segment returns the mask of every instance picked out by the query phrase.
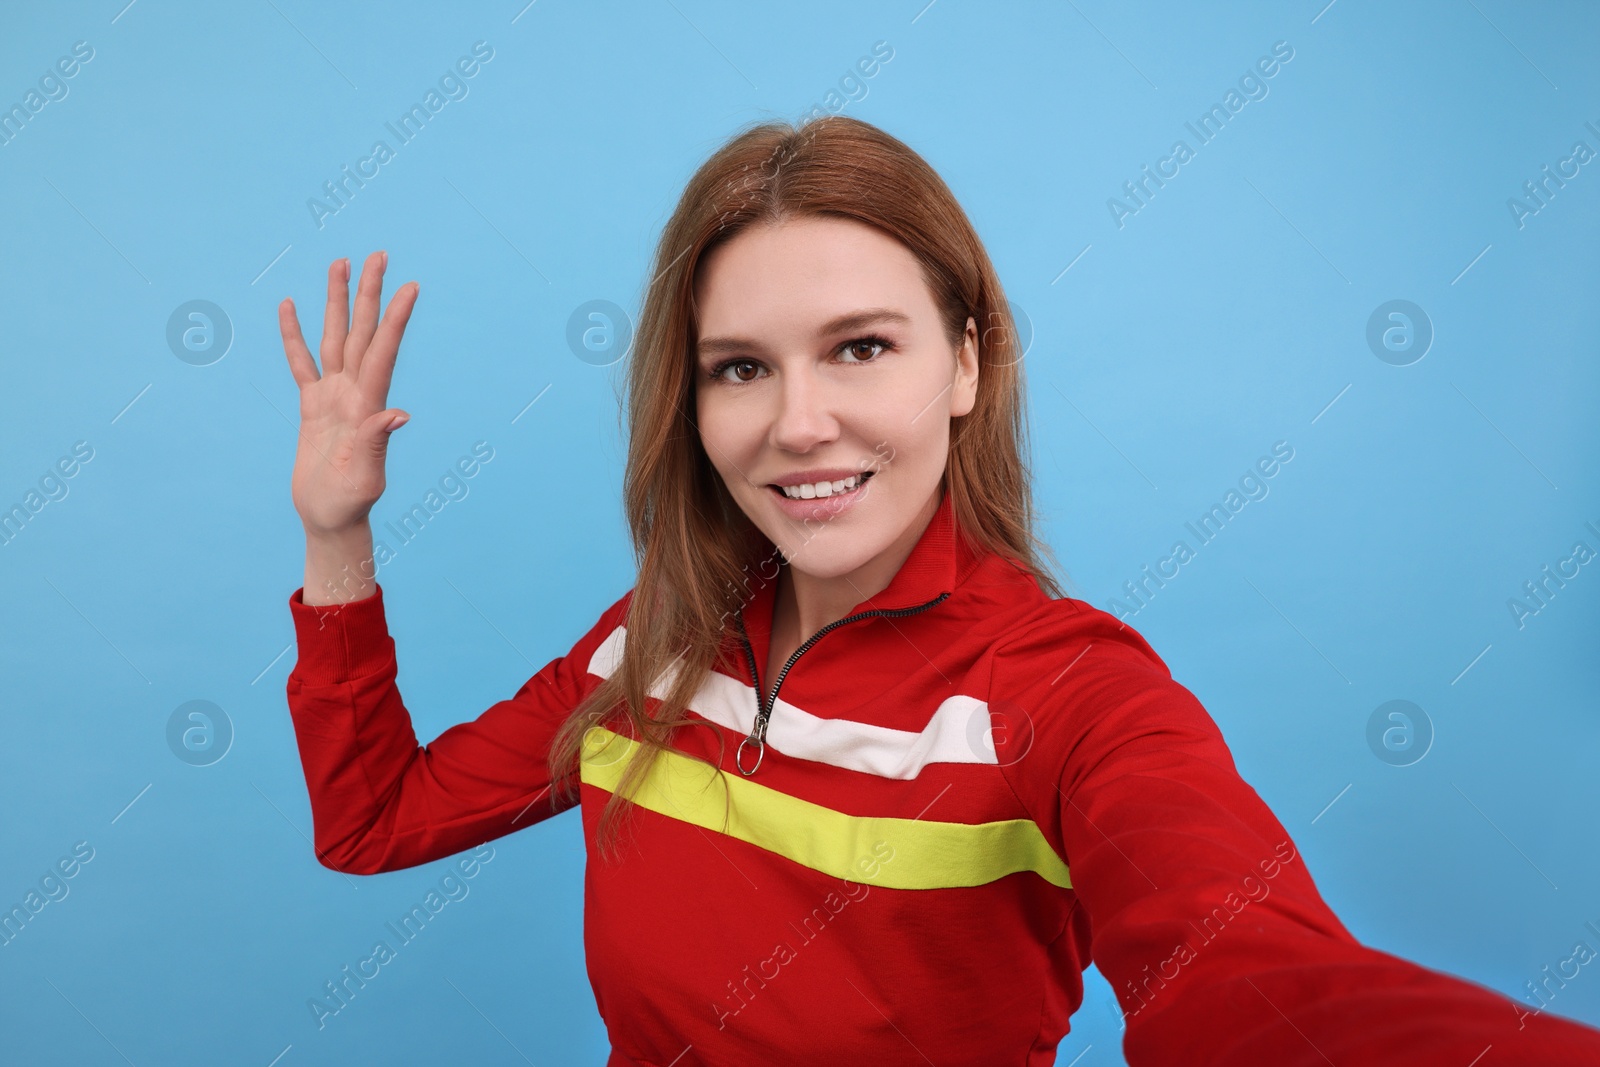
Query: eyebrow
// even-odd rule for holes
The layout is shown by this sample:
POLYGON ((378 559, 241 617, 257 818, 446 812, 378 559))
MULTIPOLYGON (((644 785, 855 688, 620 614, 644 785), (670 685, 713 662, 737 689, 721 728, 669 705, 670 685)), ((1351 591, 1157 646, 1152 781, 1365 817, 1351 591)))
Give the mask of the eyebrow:
MULTIPOLYGON (((838 316, 822 324, 817 333, 820 338, 874 324, 893 323, 909 326, 912 321, 909 315, 894 308, 879 307, 858 310, 838 316)), ((696 346, 696 355, 700 358, 725 353, 733 353, 747 351, 765 351, 765 345, 754 339, 739 337, 715 337, 700 339, 696 346)))

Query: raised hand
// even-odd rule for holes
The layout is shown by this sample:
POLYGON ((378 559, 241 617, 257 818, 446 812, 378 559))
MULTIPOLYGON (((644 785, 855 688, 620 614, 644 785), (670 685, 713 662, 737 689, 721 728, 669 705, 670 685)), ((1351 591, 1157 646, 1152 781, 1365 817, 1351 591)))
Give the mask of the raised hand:
POLYGON ((339 534, 363 523, 386 486, 384 466, 389 435, 410 417, 405 411, 385 406, 400 342, 420 289, 415 281, 404 284, 393 295, 380 323, 378 312, 387 255, 380 251, 366 258, 355 301, 353 323, 350 319, 348 258, 336 261, 329 267, 327 300, 320 351, 323 372, 319 373, 304 340, 291 297, 279 305, 280 329, 290 370, 301 392, 299 441, 291 482, 291 498, 308 534, 339 534))

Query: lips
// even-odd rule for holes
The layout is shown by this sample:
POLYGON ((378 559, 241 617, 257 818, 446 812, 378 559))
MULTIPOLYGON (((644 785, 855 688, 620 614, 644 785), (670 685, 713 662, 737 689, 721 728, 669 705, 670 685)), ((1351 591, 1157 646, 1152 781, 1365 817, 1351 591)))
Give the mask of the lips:
POLYGON ((825 481, 830 483, 867 473, 867 468, 858 465, 854 467, 815 468, 791 472, 776 479, 770 484, 782 486, 791 486, 807 484, 814 484, 825 481))
POLYGON ((864 486, 876 472, 874 469, 864 471, 852 471, 832 478, 820 477, 795 480, 787 478, 781 483, 769 483, 768 488, 783 499, 795 502, 803 500, 821 500, 850 495, 864 486), (831 482, 845 480, 849 478, 858 478, 857 484, 849 489, 833 491, 826 496, 819 494, 813 497, 796 498, 784 493, 784 487, 792 488, 798 485, 812 485, 826 481, 831 482))
POLYGON ((776 501, 776 507, 792 521, 808 523, 833 520, 848 511, 870 494, 868 486, 874 472, 851 472, 850 476, 861 475, 862 479, 854 488, 825 496, 819 496, 808 499, 797 499, 788 497, 775 485, 768 486, 776 501))

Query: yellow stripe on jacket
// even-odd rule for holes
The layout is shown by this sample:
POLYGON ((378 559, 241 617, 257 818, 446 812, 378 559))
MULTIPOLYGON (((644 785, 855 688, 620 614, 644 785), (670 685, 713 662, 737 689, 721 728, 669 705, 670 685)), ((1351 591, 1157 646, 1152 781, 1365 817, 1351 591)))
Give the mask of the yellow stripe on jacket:
MULTIPOLYGON (((660 754, 632 801, 664 816, 737 838, 834 877, 899 889, 934 889, 983 885, 1013 873, 1029 870, 1062 889, 1072 887, 1069 870, 1031 819, 1012 819, 972 824, 883 817, 854 816, 792 796, 734 774, 720 773, 706 762, 667 749, 660 754), (878 865, 864 862, 882 842, 893 847, 894 862, 878 865)), ((580 775, 582 782, 614 793, 629 762, 643 745, 601 726, 586 733, 580 775)))

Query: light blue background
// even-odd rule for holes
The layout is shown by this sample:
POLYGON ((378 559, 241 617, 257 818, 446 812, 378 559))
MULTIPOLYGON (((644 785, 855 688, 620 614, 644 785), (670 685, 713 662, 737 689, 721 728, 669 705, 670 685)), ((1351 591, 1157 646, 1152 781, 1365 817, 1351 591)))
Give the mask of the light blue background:
MULTIPOLYGON (((422 283, 390 397, 414 418, 394 439, 378 524, 410 508, 480 439, 495 457, 382 574, 406 698, 423 741, 509 695, 633 583, 620 499, 619 371, 579 360, 564 338, 574 308, 605 298, 636 314, 654 240, 693 169, 744 122, 801 116, 882 39, 895 55, 844 107, 923 152, 968 210, 1034 340, 1026 358, 1043 529, 1083 598, 1103 608, 1280 439, 1295 449, 1270 486, 1131 620, 1217 720, 1247 778, 1293 834, 1328 903, 1363 942, 1516 996, 1600 922, 1596 702, 1600 564, 1590 563, 1520 629, 1506 603, 1579 540, 1600 551, 1596 418, 1600 162, 1591 162, 1520 228, 1506 202, 1580 140, 1600 151, 1600 15, 1590 5, 1474 0, 1121 5, 1110 3, 605 3, 332 5, 286 0, 221 5, 112 2, 8 12, 0 38, 0 104, 10 107, 79 39, 95 55, 0 153, 4 389, 0 391, 0 502, 9 507, 81 439, 95 456, 0 554, 6 628, 0 750, 0 902, 9 907, 81 839, 96 855, 0 955, 8 1057, 80 1064, 603 1063, 607 1044, 585 975, 580 935, 583 843, 576 813, 500 840, 470 890, 320 1032, 306 1002, 444 874, 450 863, 356 879, 320 867, 283 687, 295 653, 287 598, 302 580, 303 538, 288 496, 298 403, 277 332, 275 304, 292 294, 315 350, 327 263, 388 248, 391 284, 422 283), (495 57, 346 207, 317 227, 306 204, 480 39, 495 57), (1105 203, 1170 145, 1280 39, 1295 57, 1121 229, 1105 203), (1367 718, 1391 698, 1418 703, 1437 734, 1420 763, 1388 766, 1367 746, 1367 718), (189 767, 167 748, 168 716, 194 698, 220 704, 236 733, 219 763, 189 767), (1366 346, 1367 317, 1392 298, 1418 303, 1436 332, 1424 359, 1393 367, 1366 346), (220 362, 194 367, 166 346, 168 316, 193 298, 222 306, 236 334, 220 362)), ((1121 1064, 1111 992, 1094 972, 1059 1063, 1121 1064)), ((1549 1009, 1600 1025, 1600 977, 1584 970, 1549 1009)))

